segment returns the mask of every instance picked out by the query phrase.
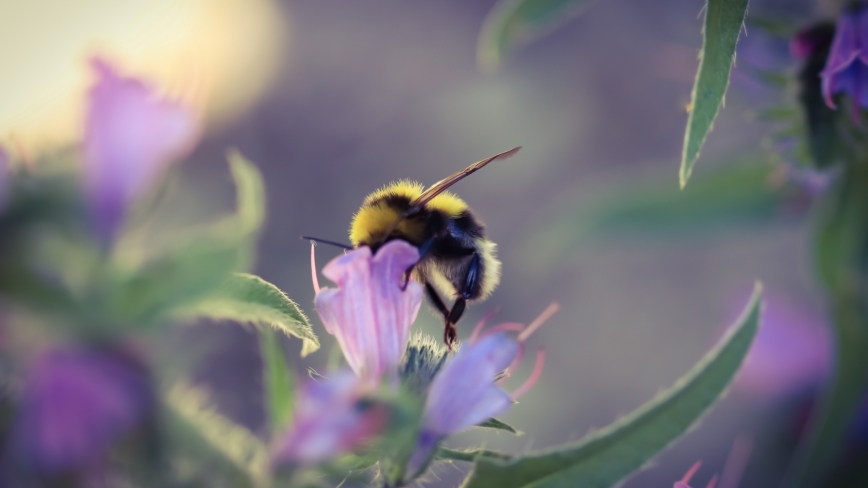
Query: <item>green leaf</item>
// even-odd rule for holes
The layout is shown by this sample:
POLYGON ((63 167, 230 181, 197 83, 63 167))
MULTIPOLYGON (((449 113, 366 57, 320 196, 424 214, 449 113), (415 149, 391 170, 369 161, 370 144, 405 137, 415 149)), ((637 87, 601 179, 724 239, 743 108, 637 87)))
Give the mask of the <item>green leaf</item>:
POLYGON ((749 0, 708 0, 703 31, 703 44, 700 56, 700 63, 692 93, 691 109, 686 130, 680 172, 680 184, 682 188, 686 185, 701 149, 722 104, 729 80, 731 68, 734 61, 736 45, 744 20, 749 0))
POLYGON ((270 419, 271 430, 273 434, 279 433, 288 425, 294 405, 293 375, 289 369, 283 352, 274 331, 268 327, 262 327, 260 331, 260 349, 264 367, 265 403, 270 419))
POLYGON ((302 357, 320 348, 319 341, 305 315, 296 304, 274 285, 256 276, 243 273, 236 273, 227 280, 213 293, 201 300, 176 310, 174 316, 182 318, 208 318, 216 320, 230 320, 238 322, 254 324, 260 328, 274 328, 289 336, 296 337, 303 340, 302 357))
POLYGON ((460 450, 447 448, 440 446, 436 454, 436 459, 473 462, 479 457, 484 457, 496 459, 507 460, 511 459, 511 456, 499 452, 482 449, 460 450))
POLYGON ((476 458, 473 470, 463 484, 463 488, 478 488, 496 486, 500 488, 515 488, 524 487, 545 488, 562 487, 607 488, 615 485, 648 463, 651 459, 694 425, 724 393, 740 367, 751 345, 759 327, 761 287, 758 283, 750 302, 738 322, 711 352, 707 354, 690 372, 657 397, 613 424, 576 442, 552 449, 527 455, 508 461, 480 457, 476 458))
POLYGON ((476 426, 478 427, 506 431, 517 435, 521 435, 521 432, 517 430, 513 427, 495 418, 491 418, 486 421, 476 426))
POLYGON ((194 302, 209 294, 234 271, 246 267, 250 259, 249 250, 232 243, 217 240, 209 241, 203 240, 198 243, 189 245, 149 262, 140 269, 132 273, 110 290, 108 315, 122 321, 151 323, 155 318, 161 318, 172 309, 194 302))
POLYGON ((487 71, 496 69, 508 51, 520 44, 526 43, 555 29, 581 13, 590 4, 590 0, 500 0, 486 17, 478 40, 477 58, 480 68, 487 71))
POLYGON ((227 155, 237 192, 237 212, 227 223, 228 230, 241 237, 247 237, 258 232, 265 218, 265 210, 266 206, 264 185, 261 174, 255 166, 241 155, 237 150, 230 150, 227 155))
POLYGON ((248 268, 252 260, 255 239, 265 216, 264 186, 258 169, 233 150, 228 156, 236 188, 237 209, 235 213, 211 225, 197 229, 177 240, 154 257, 147 258, 133 245, 121 247, 115 256, 116 267, 124 271, 109 288, 108 295, 109 316, 119 321, 148 322, 182 306, 187 306, 209 295, 234 272, 248 268))
POLYGON ((166 433, 174 448, 173 452, 176 458, 182 458, 198 472, 199 476, 208 477, 216 475, 221 478, 228 478, 232 481, 225 486, 264 486, 268 475, 268 454, 266 446, 251 432, 221 415, 208 405, 208 397, 202 390, 183 385, 177 385, 168 392, 164 411, 166 426, 166 433))

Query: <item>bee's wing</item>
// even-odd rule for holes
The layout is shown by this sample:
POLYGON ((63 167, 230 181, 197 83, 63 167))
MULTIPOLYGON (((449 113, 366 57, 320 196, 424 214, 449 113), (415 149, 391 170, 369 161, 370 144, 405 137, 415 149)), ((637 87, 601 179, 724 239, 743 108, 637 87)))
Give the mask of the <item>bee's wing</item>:
POLYGON ((494 161, 500 159, 504 159, 512 156, 520 150, 521 145, 508 151, 500 153, 488 158, 475 163, 460 171, 455 173, 436 183, 427 189, 411 203, 411 208, 418 209, 422 207, 435 197, 459 181, 494 161))

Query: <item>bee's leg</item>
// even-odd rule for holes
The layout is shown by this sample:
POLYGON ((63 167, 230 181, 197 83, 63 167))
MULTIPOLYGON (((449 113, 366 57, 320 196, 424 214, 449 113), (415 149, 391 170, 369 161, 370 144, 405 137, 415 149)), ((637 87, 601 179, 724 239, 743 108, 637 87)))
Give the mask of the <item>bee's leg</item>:
POLYGON ((416 263, 407 268, 404 275, 404 280, 401 286, 401 291, 405 291, 410 279, 412 272, 414 268, 426 255, 430 250, 434 241, 433 236, 424 242, 418 249, 419 253, 419 258, 416 263))
POLYGON ((466 300, 460 296, 456 301, 446 317, 446 321, 444 333, 444 341, 451 350, 452 345, 457 341, 457 333, 456 324, 462 315, 466 307, 466 300))
POLYGON ((449 317, 450 311, 442 300, 434 287, 429 283, 425 281, 425 287, 426 293, 433 304, 437 309, 444 317, 444 319, 449 317))
MULTIPOLYGON (((450 318, 454 312, 455 314, 458 301, 451 311, 445 304, 434 287, 430 283, 426 282, 425 285, 426 293, 435 307, 443 316, 445 321, 444 342, 451 348, 452 344, 455 342, 457 334, 455 327, 454 322, 450 321, 450 318)), ((462 312, 464 308, 462 305, 460 308, 462 312)), ((459 311, 457 315, 461 315, 459 311)))
POLYGON ((480 254, 473 252, 462 286, 458 291, 458 296, 452 308, 446 316, 446 329, 444 335, 444 339, 447 345, 451 346, 456 341, 457 332, 455 326, 465 310, 467 300, 473 298, 473 293, 478 287, 480 260, 480 254))

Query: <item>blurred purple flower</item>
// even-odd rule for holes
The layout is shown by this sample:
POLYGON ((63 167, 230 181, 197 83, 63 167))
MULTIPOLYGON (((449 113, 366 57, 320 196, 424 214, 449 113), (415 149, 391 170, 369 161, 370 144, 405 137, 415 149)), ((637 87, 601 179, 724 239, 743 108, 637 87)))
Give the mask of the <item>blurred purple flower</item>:
POLYGON ((819 169, 808 167, 797 166, 792 164, 785 167, 787 179, 802 189, 808 196, 813 198, 822 196, 832 185, 840 173, 839 168, 819 169))
POLYGON ((784 297, 767 292, 763 317, 763 326, 759 331, 735 384, 736 388, 760 398, 775 399, 802 392, 812 390, 828 378, 832 365, 832 346, 828 328, 819 314, 804 305, 793 303, 784 297))
POLYGON ((298 391, 293 420, 289 428, 277 441, 274 447, 273 463, 278 466, 287 464, 307 465, 325 462, 337 456, 350 452, 379 434, 387 424, 388 413, 384 407, 365 399, 364 394, 369 386, 351 372, 346 371, 324 381, 308 380, 298 391))
POLYGON ((90 205, 95 228, 100 239, 109 242, 114 238, 130 205, 155 182, 170 163, 184 156, 195 146, 199 136, 199 126, 196 113, 179 101, 158 98, 153 89, 137 79, 123 77, 105 60, 95 57, 91 62, 98 79, 90 93, 84 140, 84 182, 90 205))
POLYGON ((830 53, 824 69, 820 74, 822 81, 822 91, 827 105, 831 108, 836 108, 832 96, 843 91, 854 101, 854 117, 859 109, 868 107, 868 7, 858 4, 846 10, 838 21, 834 38, 830 53))
POLYGON ((315 302, 316 309, 328 332, 335 336, 351 368, 362 378, 372 384, 378 384, 385 375, 393 384, 397 384, 399 366, 409 338, 409 329, 418 314, 422 298, 422 286, 414 281, 404 282, 405 271, 418 261, 418 250, 402 240, 394 240, 383 245, 373 257, 369 247, 360 247, 334 259, 323 270, 323 274, 337 284, 339 288, 324 288, 317 291, 315 302))
POLYGON ((86 471, 103 463, 111 446, 122 437, 137 427, 154 408, 154 400, 148 376, 144 369, 132 359, 117 352, 104 349, 77 347, 49 350, 40 355, 32 365, 26 378, 26 385, 9 441, 8 451, 20 468, 48 475, 70 471, 86 471))

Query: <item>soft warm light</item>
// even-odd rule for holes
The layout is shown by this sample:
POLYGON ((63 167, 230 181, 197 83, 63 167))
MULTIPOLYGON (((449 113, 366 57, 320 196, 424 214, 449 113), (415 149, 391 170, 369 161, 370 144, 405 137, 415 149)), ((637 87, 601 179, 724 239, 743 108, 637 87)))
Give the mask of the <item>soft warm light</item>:
POLYGON ((129 74, 152 80, 171 94, 193 99, 204 107, 208 124, 219 124, 248 107, 263 91, 279 63, 284 31, 277 6, 269 0, 0 0, 0 64, 4 67, 0 80, 0 140, 15 139, 30 150, 71 142, 81 136, 85 92, 93 78, 87 60, 92 54, 99 54, 111 60, 129 74))

